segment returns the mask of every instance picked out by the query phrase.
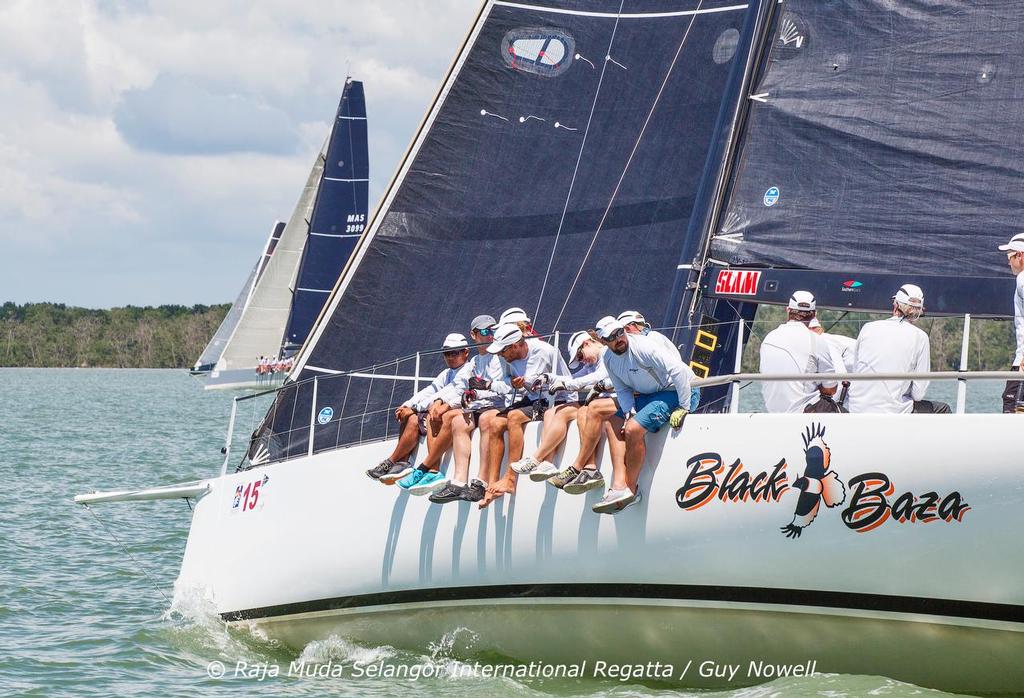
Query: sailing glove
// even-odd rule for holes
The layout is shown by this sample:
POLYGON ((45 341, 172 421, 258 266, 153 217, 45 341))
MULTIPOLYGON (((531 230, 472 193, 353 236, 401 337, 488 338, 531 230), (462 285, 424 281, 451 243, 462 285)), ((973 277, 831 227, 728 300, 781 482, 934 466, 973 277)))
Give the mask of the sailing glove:
POLYGON ((669 424, 673 429, 677 429, 681 427, 684 419, 688 412, 685 408, 679 407, 673 411, 669 419, 669 424))
POLYGON ((471 376, 468 381, 468 387, 472 390, 488 390, 491 386, 491 381, 479 376, 471 376))
POLYGON ((477 399, 478 395, 476 390, 472 389, 468 389, 463 392, 461 399, 461 404, 463 408, 469 407, 469 405, 477 399))

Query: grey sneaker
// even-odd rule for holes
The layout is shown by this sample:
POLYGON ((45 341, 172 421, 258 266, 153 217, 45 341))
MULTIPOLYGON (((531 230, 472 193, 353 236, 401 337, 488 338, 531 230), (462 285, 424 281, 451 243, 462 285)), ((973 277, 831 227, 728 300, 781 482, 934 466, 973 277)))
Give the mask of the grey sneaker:
POLYGON ((536 482, 541 482, 545 481, 559 473, 558 469, 551 463, 547 461, 541 461, 539 465, 529 474, 531 481, 536 482))
POLYGON ((462 499, 465 488, 448 482, 444 487, 430 495, 428 499, 433 503, 437 503, 441 504, 451 502, 458 501, 462 499))
POLYGON ((615 514, 634 503, 641 500, 641 495, 638 489, 636 493, 631 492, 627 487, 620 490, 610 489, 606 492, 602 500, 592 506, 592 510, 597 513, 615 514))
POLYGON ((605 485, 605 481, 601 472, 595 469, 583 469, 573 481, 565 484, 563 488, 565 492, 573 495, 582 494, 588 491, 605 485))
POLYGON ((464 501, 473 502, 478 502, 484 498, 486 491, 483 482, 477 479, 472 479, 466 487, 462 489, 460 499, 464 501))
POLYGON ((552 477, 547 480, 547 483, 559 489, 563 489, 565 485, 573 481, 581 473, 573 466, 569 466, 555 476, 552 477))
POLYGON ((379 476, 378 480, 385 484, 392 484, 412 473, 415 468, 407 461, 399 461, 392 464, 391 468, 386 472, 379 476))
POLYGON ((395 464, 391 460, 386 458, 379 464, 373 468, 366 471, 366 474, 372 479, 379 480, 381 476, 388 473, 395 464))

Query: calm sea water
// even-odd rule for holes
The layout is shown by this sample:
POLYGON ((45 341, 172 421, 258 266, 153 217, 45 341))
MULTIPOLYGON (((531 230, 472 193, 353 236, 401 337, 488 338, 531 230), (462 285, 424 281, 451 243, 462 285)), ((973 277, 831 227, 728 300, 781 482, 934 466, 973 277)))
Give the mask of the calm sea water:
MULTIPOLYGON (((331 663, 347 667, 382 659, 391 664, 414 666, 457 659, 465 639, 454 633, 417 652, 354 645, 342 638, 310 645, 299 654, 242 631, 231 631, 197 599, 170 601, 191 518, 183 501, 103 505, 88 510, 71 502, 72 495, 96 489, 165 484, 209 476, 217 471, 231 395, 204 392, 182 371, 130 370, 0 369, 0 449, 4 479, 0 494, 0 685, 1 695, 242 695, 257 691, 270 695, 510 695, 633 696, 720 695, 742 697, 783 696, 946 695, 880 677, 834 675, 777 681, 763 686, 722 693, 683 693, 634 684, 590 679, 524 680, 472 678, 391 679, 313 678, 211 678, 206 670, 211 661, 278 664, 285 667, 300 656, 310 663, 331 663)), ((975 390, 970 400, 973 411, 996 411, 1000 386, 988 385, 975 390)), ((936 386, 936 398, 952 397, 952 386, 936 386)), ((254 415, 245 415, 239 428, 244 431, 254 415)))

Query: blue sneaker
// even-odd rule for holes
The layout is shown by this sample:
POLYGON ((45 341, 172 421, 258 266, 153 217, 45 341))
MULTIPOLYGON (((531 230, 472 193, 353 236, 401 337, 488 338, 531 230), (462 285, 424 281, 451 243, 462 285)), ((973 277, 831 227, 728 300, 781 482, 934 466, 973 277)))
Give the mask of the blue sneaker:
POLYGON ((408 475, 397 482, 397 485, 404 490, 408 490, 419 483, 429 472, 417 468, 408 475))
POLYGON ((446 476, 439 472, 428 472, 418 471, 423 473, 423 477, 421 477, 417 483, 406 488, 411 495, 420 496, 432 494, 440 490, 449 483, 446 476))

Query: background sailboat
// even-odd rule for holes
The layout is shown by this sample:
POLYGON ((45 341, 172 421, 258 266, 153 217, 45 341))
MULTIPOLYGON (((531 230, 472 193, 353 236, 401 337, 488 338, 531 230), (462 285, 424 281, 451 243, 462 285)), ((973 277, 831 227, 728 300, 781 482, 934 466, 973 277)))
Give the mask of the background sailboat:
POLYGON ((314 163, 293 213, 281 232, 253 288, 212 368, 201 376, 205 389, 268 387, 284 378, 284 372, 259 377, 255 369, 260 356, 273 359, 288 357, 304 342, 309 330, 334 286, 365 223, 368 205, 368 155, 365 102, 362 82, 349 79, 346 83, 330 134, 314 163))

